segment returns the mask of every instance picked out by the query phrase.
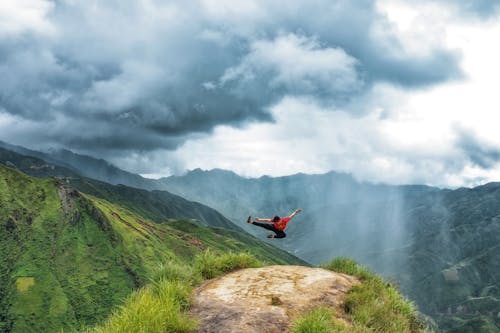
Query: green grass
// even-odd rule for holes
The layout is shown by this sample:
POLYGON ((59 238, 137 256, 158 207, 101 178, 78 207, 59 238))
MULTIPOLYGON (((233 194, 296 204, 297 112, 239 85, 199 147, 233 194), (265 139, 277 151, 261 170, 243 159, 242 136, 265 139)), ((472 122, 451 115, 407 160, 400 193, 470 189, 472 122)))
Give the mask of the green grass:
POLYGON ((153 286, 147 286, 133 293, 120 308, 113 313, 102 325, 88 330, 90 332, 100 333, 129 332, 156 332, 173 333, 192 332, 197 326, 197 322, 188 316, 186 312, 184 311, 189 303, 189 296, 191 291, 191 287, 178 281, 172 281, 164 280, 153 286))
POLYGON ((253 267, 258 267, 262 265, 258 259, 247 253, 229 253, 217 255, 209 251, 197 255, 194 259, 193 265, 183 264, 173 261, 160 264, 154 272, 150 284, 133 293, 122 306, 111 315, 102 325, 87 329, 88 333, 141 332, 156 333, 193 332, 197 327, 197 320, 189 317, 187 312, 190 304, 190 297, 193 287, 199 285, 205 279, 209 279, 237 269, 253 267))
POLYGON ((16 281, 16 287, 19 292, 24 292, 26 291, 35 284, 35 279, 32 277, 19 277, 16 281))
POLYGON ((358 277, 362 280, 367 280, 372 279, 377 277, 372 273, 365 267, 359 264, 350 258, 338 257, 333 259, 329 262, 320 266, 321 267, 333 271, 341 273, 347 274, 358 277))
POLYGON ((261 267, 262 263, 252 255, 248 253, 235 253, 217 254, 213 252, 208 251, 196 257, 194 261, 194 269, 199 272, 204 279, 211 279, 234 270, 244 268, 252 268, 261 267))
POLYGON ((344 313, 334 315, 348 318, 349 324, 344 323, 332 317, 334 310, 322 308, 314 310, 298 318, 293 325, 293 333, 318 332, 351 332, 355 333, 368 332, 401 333, 414 333, 425 332, 422 324, 417 320, 416 311, 412 303, 406 299, 390 284, 385 281, 379 276, 372 273, 366 268, 347 258, 336 258, 321 267, 338 272, 353 275, 359 278, 361 283, 351 288, 343 306, 344 313))
MULTIPOLYGON (((237 269, 252 267, 259 267, 263 264, 249 253, 232 253, 218 254, 211 251, 207 251, 197 255, 190 265, 172 261, 159 265, 152 276, 152 283, 132 295, 127 302, 108 319, 104 324, 88 331, 98 333, 125 332, 193 332, 197 326, 196 320, 187 316, 189 305, 189 296, 193 287, 201 283, 203 279, 209 279, 237 269)), ((419 333, 424 331, 415 317, 415 311, 411 303, 406 300, 390 285, 350 259, 337 258, 324 267, 345 273, 349 272, 359 277, 362 283, 352 288, 344 305, 345 312, 339 313, 325 307, 313 309, 295 320, 290 330, 294 333, 366 333, 370 332, 391 333, 419 333), (339 317, 346 318, 346 321, 339 321, 339 317)))
POLYGON ((323 307, 313 309, 313 310, 298 318, 294 323, 291 330, 292 333, 325 333, 342 332, 343 326, 340 325, 334 320, 332 311, 323 307))
POLYGON ((187 265, 183 263, 179 263, 172 261, 164 263, 160 263, 153 271, 150 277, 150 282, 154 284, 163 281, 177 281, 187 283, 190 285, 197 285, 201 283, 202 279, 201 274, 197 271, 190 265, 187 265))

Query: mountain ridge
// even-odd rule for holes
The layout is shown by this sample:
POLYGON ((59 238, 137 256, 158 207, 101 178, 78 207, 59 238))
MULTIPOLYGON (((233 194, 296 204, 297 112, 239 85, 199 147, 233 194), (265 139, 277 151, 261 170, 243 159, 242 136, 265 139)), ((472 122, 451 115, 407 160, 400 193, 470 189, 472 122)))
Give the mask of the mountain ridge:
POLYGON ((199 203, 187 200, 177 195, 164 191, 156 190, 154 193, 147 190, 126 186, 121 184, 114 185, 81 176, 77 171, 34 157, 26 156, 0 147, 0 163, 9 164, 13 167, 20 170, 25 173, 37 177, 56 177, 63 178, 64 181, 79 190, 100 197, 114 198, 129 208, 144 214, 156 220, 166 219, 175 217, 177 218, 196 219, 201 222, 207 224, 209 221, 212 226, 222 226, 240 231, 244 231, 242 229, 228 220, 218 212, 199 203), (143 208, 148 205, 148 209, 143 208))

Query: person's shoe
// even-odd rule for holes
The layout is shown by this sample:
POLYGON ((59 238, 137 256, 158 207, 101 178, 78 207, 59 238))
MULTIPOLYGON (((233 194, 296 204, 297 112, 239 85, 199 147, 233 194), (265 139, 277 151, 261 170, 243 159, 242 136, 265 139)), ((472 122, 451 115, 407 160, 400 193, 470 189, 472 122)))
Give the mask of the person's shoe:
POLYGON ((273 234, 269 234, 268 233, 267 238, 275 238, 275 235, 273 234))
POLYGON ((251 224, 252 223, 251 218, 251 216, 249 216, 247 220, 247 223, 251 224))

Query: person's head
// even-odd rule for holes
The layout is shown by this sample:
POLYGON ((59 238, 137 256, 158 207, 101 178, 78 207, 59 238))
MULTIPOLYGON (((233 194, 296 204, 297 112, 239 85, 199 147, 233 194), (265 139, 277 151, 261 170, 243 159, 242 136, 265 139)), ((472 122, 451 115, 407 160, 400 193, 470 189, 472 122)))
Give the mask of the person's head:
POLYGON ((280 217, 278 216, 274 216, 273 221, 274 222, 278 222, 280 219, 280 217))

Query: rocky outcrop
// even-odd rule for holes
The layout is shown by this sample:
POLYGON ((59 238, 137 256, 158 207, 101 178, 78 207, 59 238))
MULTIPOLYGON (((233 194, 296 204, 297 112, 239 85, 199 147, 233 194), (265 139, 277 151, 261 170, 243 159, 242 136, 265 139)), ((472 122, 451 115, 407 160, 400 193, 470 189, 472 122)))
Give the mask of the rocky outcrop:
POLYGON ((200 319, 199 333, 217 332, 222 333, 238 332, 243 333, 277 333, 288 332, 290 325, 298 315, 318 306, 340 307, 347 293, 351 287, 359 282, 355 277, 330 271, 324 269, 299 266, 269 266, 262 268, 243 269, 204 283, 195 292, 191 313, 200 319))

